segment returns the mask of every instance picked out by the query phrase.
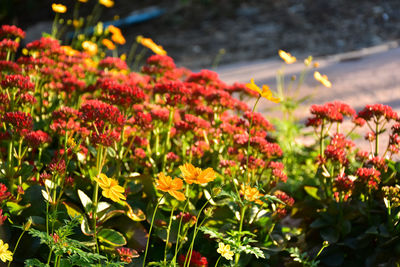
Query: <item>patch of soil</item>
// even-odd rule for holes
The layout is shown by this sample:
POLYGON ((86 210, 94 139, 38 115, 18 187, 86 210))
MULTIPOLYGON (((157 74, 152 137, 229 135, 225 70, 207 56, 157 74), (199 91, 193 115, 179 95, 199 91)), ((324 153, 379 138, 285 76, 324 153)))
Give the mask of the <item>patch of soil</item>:
MULTIPOLYGON (((129 44, 135 41, 136 36, 140 34, 151 38, 163 46, 179 65, 191 68, 200 68, 211 67, 216 57, 223 49, 225 53, 222 57, 220 64, 260 59, 276 56, 279 49, 283 49, 297 56, 319 56, 354 50, 394 40, 400 39, 400 1, 396 0, 292 0, 184 0, 149 0, 143 1, 115 0, 115 8, 104 10, 103 20, 110 19, 117 14, 123 17, 135 10, 154 5, 166 9, 163 16, 148 22, 123 28, 129 44)), ((14 13, 3 18, 2 23, 15 22, 22 26, 32 25, 33 21, 51 20, 53 16, 50 6, 53 1, 45 0, 9 0, 15 5, 8 11, 14 13), (27 13, 25 8, 30 4, 35 11, 27 13)), ((90 7, 97 1, 89 1, 82 11, 83 15, 90 13, 90 7)), ((76 0, 61 0, 57 2, 67 4, 71 9, 76 0)), ((127 44, 125 50, 130 49, 127 44)))

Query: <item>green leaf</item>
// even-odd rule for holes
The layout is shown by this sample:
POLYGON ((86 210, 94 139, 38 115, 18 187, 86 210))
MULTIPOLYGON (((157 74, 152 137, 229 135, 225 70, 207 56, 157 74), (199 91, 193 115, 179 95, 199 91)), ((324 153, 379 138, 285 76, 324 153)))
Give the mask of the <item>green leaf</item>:
POLYGON ((79 208, 79 207, 72 203, 64 202, 63 203, 67 210, 68 215, 72 218, 73 218, 77 217, 82 216, 82 212, 79 208))
POLYGON ((101 242, 106 243, 113 246, 122 246, 126 245, 127 242, 124 236, 120 233, 112 229, 103 229, 98 233, 98 237, 101 242))
POLYGON ((20 215, 24 209, 25 209, 31 206, 31 204, 29 203, 24 206, 18 204, 13 202, 7 202, 6 205, 8 208, 11 214, 16 215, 20 215))
POLYGON ((333 228, 325 228, 321 230, 320 235, 322 239, 329 242, 330 243, 336 243, 339 239, 340 235, 338 231, 337 231, 333 228))
POLYGON ((318 195, 318 189, 317 187, 309 186, 304 186, 304 189, 306 192, 307 193, 314 198, 318 200, 320 200, 320 197, 318 195))
POLYGON ((240 252, 243 252, 247 254, 252 254, 258 258, 265 258, 265 256, 261 249, 257 247, 253 247, 249 245, 245 245, 247 246, 240 246, 239 249, 240 252))
POLYGON ((90 212, 92 209, 92 202, 90 198, 82 191, 78 189, 78 195, 80 199, 82 204, 85 209, 86 212, 90 212))

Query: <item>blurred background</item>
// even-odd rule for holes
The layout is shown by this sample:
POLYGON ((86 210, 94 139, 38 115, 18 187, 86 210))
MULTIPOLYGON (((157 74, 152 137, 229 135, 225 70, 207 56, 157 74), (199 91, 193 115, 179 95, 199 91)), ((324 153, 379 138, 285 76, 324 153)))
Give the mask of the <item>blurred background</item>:
MULTIPOLYGON (((220 57, 220 64, 266 59, 272 56, 277 58, 277 49, 284 49, 299 57, 308 55, 319 56, 331 55, 377 45, 390 41, 396 41, 400 36, 400 0, 394 0, 247 0, 143 0, 139 1, 129 0, 116 0, 113 8, 103 8, 102 21, 128 17, 133 11, 137 14, 146 13, 146 8, 155 7, 163 11, 161 15, 141 23, 121 27, 127 41, 124 49, 128 50, 138 34, 151 38, 157 43, 163 46, 179 65, 197 69, 212 66, 216 57, 220 57)), ((0 24, 14 24, 27 30, 29 38, 36 39, 42 30, 50 27, 54 16, 50 5, 55 1, 43 0, 0 0, 0 24)), ((90 0, 86 3, 81 3, 79 12, 80 16, 88 16, 97 0, 90 0)), ((77 0, 59 0, 54 2, 67 5, 71 11, 77 0)), ((72 16, 70 11, 64 17, 72 16)))

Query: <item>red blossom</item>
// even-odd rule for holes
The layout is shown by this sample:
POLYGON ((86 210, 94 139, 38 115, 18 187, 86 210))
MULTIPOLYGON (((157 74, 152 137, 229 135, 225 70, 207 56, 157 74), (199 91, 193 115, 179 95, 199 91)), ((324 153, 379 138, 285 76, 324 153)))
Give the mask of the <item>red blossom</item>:
POLYGON ((25 32, 21 29, 17 27, 14 25, 2 25, 0 28, 0 38, 8 37, 12 37, 24 39, 25 37, 25 32))
POLYGON ((23 136, 32 130, 33 126, 33 120, 30 114, 19 111, 15 111, 17 112, 8 112, 3 115, 3 121, 11 125, 14 131, 16 131, 19 135, 23 136))
POLYGON ((6 191, 8 190, 7 187, 2 183, 0 183, 0 203, 5 200, 9 198, 11 194, 12 193, 6 191))
POLYGON ((181 254, 178 258, 178 263, 179 261, 180 266, 183 266, 186 260, 186 262, 189 262, 189 267, 206 267, 208 266, 208 262, 206 257, 204 257, 198 252, 193 250, 192 253, 190 261, 185 259, 190 255, 185 255, 181 254))
POLYGON ((2 39, 4 40, 0 41, 0 51, 9 52, 13 52, 13 53, 17 52, 19 45, 19 43, 15 41, 8 39, 2 39))
POLYGON ((137 252, 133 249, 128 248, 124 247, 119 247, 121 248, 116 248, 116 250, 118 253, 120 257, 120 260, 127 263, 131 263, 132 262, 132 258, 135 258, 139 256, 137 252))
POLYGON ((381 173, 379 171, 372 168, 359 168, 356 173, 356 176, 359 178, 355 181, 359 184, 365 185, 368 189, 378 189, 378 185, 380 182, 380 175, 381 173))
POLYGON ((397 113, 389 106, 381 104, 376 104, 372 105, 366 105, 365 108, 358 113, 358 117, 360 117, 367 121, 369 121, 374 118, 378 121, 383 117, 388 121, 392 120, 396 120, 398 117, 397 113))
POLYGON ((88 100, 81 106, 80 110, 80 116, 82 120, 86 123, 92 122, 94 123, 98 123, 103 126, 106 121, 112 125, 120 127, 124 125, 126 120, 117 107, 108 104, 98 100, 88 100))
POLYGON ((16 88, 24 92, 29 91, 33 91, 35 86, 34 83, 31 82, 29 77, 18 74, 13 74, 11 75, 6 75, 1 81, 1 87, 5 89, 6 88, 16 88))
POLYGON ((28 133, 25 137, 26 140, 28 144, 32 147, 38 147, 43 144, 52 142, 51 141, 51 137, 46 133, 40 130, 36 131, 32 131, 28 133))
POLYGON ((128 68, 126 62, 121 59, 117 57, 106 57, 99 62, 98 66, 102 69, 112 69, 123 70, 127 70, 128 68))

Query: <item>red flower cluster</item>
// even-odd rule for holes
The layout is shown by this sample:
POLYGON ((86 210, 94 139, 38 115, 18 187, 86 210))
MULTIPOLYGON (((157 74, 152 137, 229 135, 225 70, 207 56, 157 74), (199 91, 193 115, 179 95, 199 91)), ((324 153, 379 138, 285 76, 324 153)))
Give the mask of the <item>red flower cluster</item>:
POLYGON ((326 158, 331 160, 335 162, 338 162, 343 165, 347 165, 349 161, 348 162, 347 155, 349 151, 350 153, 352 146, 353 148, 354 144, 352 141, 346 139, 346 137, 342 134, 334 134, 332 138, 331 139, 330 143, 326 148, 324 152, 326 158))
POLYGON ((119 247, 121 248, 116 248, 116 250, 118 253, 122 262, 131 263, 133 257, 138 257, 138 253, 134 250, 129 248, 123 247, 119 247))
POLYGON ((17 112, 8 112, 4 114, 2 120, 6 123, 7 123, 11 126, 13 131, 22 136, 26 135, 26 134, 32 130, 33 126, 33 120, 30 114, 19 111, 15 111, 17 112))
POLYGON ((95 123, 97 125, 104 126, 106 122, 114 126, 120 127, 124 125, 126 120, 119 110, 114 106, 108 104, 98 100, 87 100, 81 107, 79 111, 80 113, 80 118, 87 124, 91 123, 95 123))
MULTIPOLYGON (((193 250, 192 252, 191 259, 186 261, 190 262, 189 263, 189 267, 206 267, 208 266, 208 262, 206 257, 204 257, 198 252, 193 250)), ((186 257, 188 257, 188 255, 184 255, 182 254, 178 257, 178 261, 181 267, 182 266, 183 266, 185 262, 186 257)))
POLYGON ((392 110, 393 109, 389 106, 381 104, 375 104, 373 105, 366 105, 364 109, 358 112, 358 117, 362 118, 367 121, 369 121, 373 119, 377 122, 383 117, 384 119, 388 121, 393 120, 397 120, 398 116, 396 112, 392 110))
POLYGON ((18 74, 14 74, 16 75, 6 75, 1 81, 1 87, 4 89, 8 88, 13 89, 15 88, 20 90, 24 92, 29 91, 33 91, 35 86, 34 83, 31 82, 29 77, 18 74))
POLYGON ((356 111, 348 105, 344 103, 338 102, 333 102, 331 103, 327 103, 323 105, 311 105, 310 112, 315 116, 308 119, 305 126, 310 126, 317 127, 322 124, 322 121, 325 120, 329 122, 343 122, 343 116, 351 117, 355 115, 356 111))
POLYGON ((378 189, 378 185, 380 182, 380 177, 381 173, 379 171, 372 168, 359 168, 356 173, 357 178, 355 182, 360 185, 365 186, 369 189, 378 189))
POLYGON ((51 137, 46 133, 40 130, 36 131, 32 131, 28 133, 25 137, 25 138, 27 142, 30 146, 35 148, 38 147, 43 144, 52 142, 51 141, 51 137))
POLYGON ((0 28, 0 38, 5 38, 3 37, 11 38, 11 37, 24 39, 26 34, 25 33, 22 29, 19 28, 14 25, 2 25, 0 28))

